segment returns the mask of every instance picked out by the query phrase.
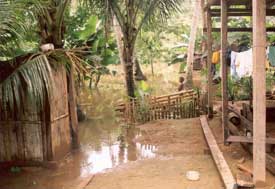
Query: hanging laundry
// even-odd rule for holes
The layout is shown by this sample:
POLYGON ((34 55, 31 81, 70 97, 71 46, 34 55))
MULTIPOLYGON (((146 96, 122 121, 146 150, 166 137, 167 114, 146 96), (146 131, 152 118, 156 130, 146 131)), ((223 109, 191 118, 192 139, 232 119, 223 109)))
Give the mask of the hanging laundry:
POLYGON ((252 49, 250 49, 250 50, 238 53, 236 57, 235 66, 236 64, 236 72, 238 76, 238 77, 242 78, 243 77, 247 77, 252 75, 253 67, 253 56, 252 49))
POLYGON ((214 77, 217 73, 216 71, 217 69, 216 65, 219 63, 220 63, 220 51, 215 51, 214 53, 213 51, 212 57, 211 72, 214 77))
POLYGON ((268 51, 268 58, 271 66, 274 67, 275 67, 275 46, 270 46, 268 49, 269 53, 268 51))
POLYGON ((213 51, 212 60, 213 65, 214 64, 218 64, 220 61, 220 51, 215 51, 214 53, 213 51))
POLYGON ((230 61, 231 59, 230 69, 230 73, 232 77, 232 78, 236 78, 237 80, 238 76, 236 70, 236 63, 235 65, 236 59, 238 52, 232 51, 231 52, 231 56, 230 61))

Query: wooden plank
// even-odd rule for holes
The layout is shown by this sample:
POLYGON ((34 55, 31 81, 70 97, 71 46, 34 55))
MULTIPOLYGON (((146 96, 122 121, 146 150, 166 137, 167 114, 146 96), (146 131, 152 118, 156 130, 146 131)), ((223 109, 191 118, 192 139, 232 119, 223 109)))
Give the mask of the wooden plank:
POLYGON ((266 161, 266 143, 265 145, 266 136, 266 85, 264 84, 266 81, 265 65, 266 59, 266 1, 253 0, 253 145, 253 171, 254 175, 253 180, 255 184, 259 182, 265 182, 266 178, 266 167, 265 169, 266 161))
MULTIPOLYGON (((233 135, 229 136, 226 140, 228 142, 247 143, 253 143, 253 137, 239 136, 231 136, 233 135)), ((266 138, 266 144, 275 144, 275 138, 266 138)))
POLYGON ((212 156, 215 162, 223 181, 226 188, 227 189, 237 189, 237 186, 235 178, 234 178, 230 169, 227 163, 224 158, 222 153, 220 150, 208 124, 206 116, 201 116, 200 118, 201 124, 206 140, 211 151, 212 156))
POLYGON ((244 166, 245 165, 238 164, 237 167, 238 169, 247 173, 251 175, 252 177, 253 175, 253 171, 250 169, 244 166))
POLYGON ((228 11, 227 1, 225 0, 221 0, 221 56, 222 76, 222 117, 223 137, 223 141, 225 142, 228 135, 229 135, 227 126, 228 120, 228 101, 227 80, 227 54, 227 43, 228 25, 227 27, 228 20, 227 9, 228 11))
POLYGON ((237 182, 238 186, 248 188, 253 188, 254 186, 253 180, 251 175, 247 173, 243 172, 238 172, 236 178, 237 176, 237 182))
POLYGON ((208 79, 208 86, 207 90, 208 94, 208 117, 211 118, 213 117, 213 94, 212 79, 213 77, 211 73, 212 55, 212 22, 210 13, 209 11, 211 10, 208 10, 207 13, 207 50, 208 56, 207 54, 208 79))

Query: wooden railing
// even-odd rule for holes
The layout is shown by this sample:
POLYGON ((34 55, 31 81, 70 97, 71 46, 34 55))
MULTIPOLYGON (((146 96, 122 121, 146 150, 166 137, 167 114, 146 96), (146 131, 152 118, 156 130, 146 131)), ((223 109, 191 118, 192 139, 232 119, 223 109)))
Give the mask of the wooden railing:
POLYGON ((120 113, 120 115, 129 121, 134 122, 146 122, 161 119, 179 119, 190 118, 199 116, 199 97, 197 93, 192 90, 184 91, 166 95, 154 97, 148 96, 144 96, 143 98, 130 100, 128 103, 120 104, 117 106, 116 111, 120 113))

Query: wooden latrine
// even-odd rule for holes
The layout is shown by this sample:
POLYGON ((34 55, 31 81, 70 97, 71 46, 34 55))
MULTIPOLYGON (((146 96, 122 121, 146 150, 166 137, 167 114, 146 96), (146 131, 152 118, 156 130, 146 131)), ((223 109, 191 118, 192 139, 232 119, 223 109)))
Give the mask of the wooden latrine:
MULTIPOLYGON (((260 182, 265 182, 266 172, 266 164, 268 168, 274 167, 274 158, 266 153, 266 142, 274 142, 274 139, 270 138, 266 139, 266 88, 265 83, 266 76, 265 72, 266 52, 266 40, 267 32, 275 32, 275 27, 266 28, 266 16, 275 16, 275 8, 274 10, 275 0, 202 0, 202 7, 204 18, 204 31, 207 35, 208 63, 208 70, 211 69, 212 46, 213 42, 212 36, 212 32, 220 32, 221 36, 221 54, 222 76, 222 122, 224 141, 225 143, 230 142, 253 143, 253 147, 251 151, 253 154, 253 178, 255 183, 260 182), (253 32, 253 38, 253 104, 252 108, 253 116, 253 121, 248 122, 247 118, 233 108, 228 106, 227 72, 226 55, 228 44, 228 32, 253 32), (240 116, 243 125, 250 126, 253 137, 250 138, 246 136, 232 136, 232 134, 241 134, 230 127, 228 120, 229 111, 234 112, 240 116), (252 16, 252 27, 248 28, 228 28, 228 17, 241 17, 243 16, 252 16), (212 28, 212 17, 220 17, 221 23, 221 28, 212 28)), ((208 82, 208 113, 210 118, 213 117, 213 91, 212 82, 208 82)), ((208 81, 212 81, 212 75, 209 71, 208 77, 208 81)))
POLYGON ((116 107, 116 111, 119 112, 124 119, 129 122, 139 122, 143 123, 156 120, 165 119, 181 119, 197 117, 199 116, 199 94, 193 90, 189 90, 187 91, 183 91, 167 95, 159 96, 146 96, 132 100, 127 103, 120 104, 116 107))
MULTIPOLYGON (((0 115, 0 166, 47 166, 49 162, 58 160, 65 156, 71 149, 72 145, 72 134, 71 113, 75 112, 77 109, 72 109, 70 114, 69 101, 70 80, 63 65, 61 64, 56 66, 52 71, 52 91, 50 95, 46 100, 44 109, 41 111, 30 105, 31 101, 26 99, 24 103, 24 114, 16 116, 16 120, 13 118, 5 118, 0 115)), ((46 56, 43 57, 47 59, 46 56)))

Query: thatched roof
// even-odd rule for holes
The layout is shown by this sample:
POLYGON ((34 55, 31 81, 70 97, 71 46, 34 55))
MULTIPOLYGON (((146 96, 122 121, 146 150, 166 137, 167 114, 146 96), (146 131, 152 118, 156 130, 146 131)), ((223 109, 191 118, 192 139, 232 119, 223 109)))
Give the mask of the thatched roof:
POLYGON ((11 60, 7 61, 0 61, 0 82, 6 79, 13 71, 17 69, 17 67, 26 61, 31 55, 32 54, 26 54, 28 55, 20 56, 19 56, 11 60))

